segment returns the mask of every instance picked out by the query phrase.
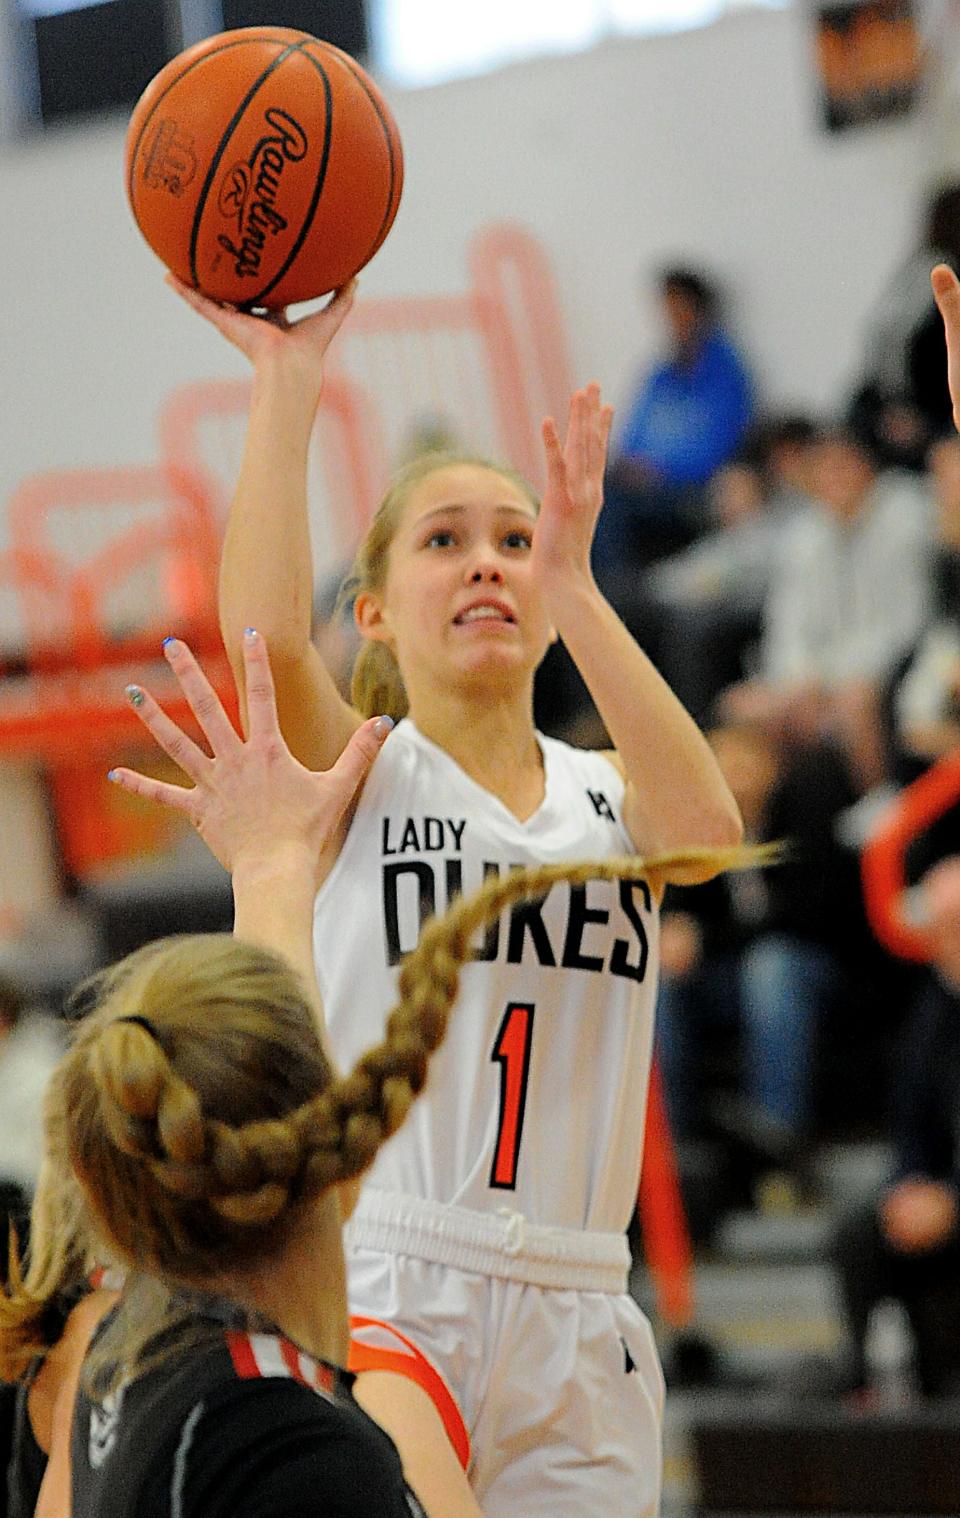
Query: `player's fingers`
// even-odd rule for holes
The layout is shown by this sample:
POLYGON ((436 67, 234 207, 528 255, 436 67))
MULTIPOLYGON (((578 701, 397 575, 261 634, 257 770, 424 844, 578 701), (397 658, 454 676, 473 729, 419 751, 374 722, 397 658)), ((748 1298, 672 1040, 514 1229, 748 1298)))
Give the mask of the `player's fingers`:
POLYGON ((253 629, 246 629, 243 641, 243 648, 247 713, 248 735, 250 740, 266 737, 275 737, 279 731, 274 682, 265 640, 253 629))
POLYGON ((596 473, 602 487, 606 469, 608 451, 614 415, 614 408, 609 405, 603 405, 600 410, 597 427, 597 446, 596 473))
POLYGON ((241 741, 225 712, 220 700, 188 646, 182 640, 171 637, 164 640, 164 653, 199 725, 208 740, 215 755, 233 751, 241 741))
POLYGON ((586 466, 592 477, 602 468, 604 452, 604 442, 602 416, 603 414, 600 402, 600 385, 592 381, 586 388, 586 466))
POLYGON ((551 417, 546 417, 542 425, 542 437, 544 445, 549 479, 552 486, 566 488, 566 467, 561 444, 555 420, 551 417))
POLYGON ((325 315, 335 313, 339 321, 343 320, 354 302, 359 288, 359 280, 354 276, 344 285, 338 288, 325 309, 325 315))
POLYGON ((588 469, 590 460, 589 441, 591 410, 590 396, 587 390, 582 389, 575 392, 571 402, 571 421, 567 442, 568 465, 572 467, 576 478, 582 480, 588 469))
POLYGON ((147 728, 162 751, 192 779, 198 783, 204 778, 211 761, 203 752, 161 708, 149 692, 137 685, 129 685, 126 689, 126 694, 138 717, 147 728))
POLYGON ((944 264, 939 264, 932 271, 931 280, 934 296, 944 324, 948 362, 948 380, 952 400, 955 425, 960 429, 960 283, 952 269, 944 264))
POLYGON ((354 278, 338 289, 325 307, 320 311, 312 314, 304 319, 324 334, 329 343, 337 333, 353 306, 359 282, 354 278))
POLYGON ((936 302, 944 319, 945 325, 955 327, 960 317, 960 284, 954 271, 947 265, 940 263, 931 271, 931 284, 936 302))
POLYGON ((108 772, 108 778, 119 787, 138 796, 194 818, 195 812, 196 788, 178 786, 157 780, 126 768, 117 768, 108 772))
POLYGON ((336 782, 341 795, 343 808, 347 807, 366 778, 371 767, 394 725, 393 721, 388 715, 370 719, 354 732, 336 763, 327 773, 327 779, 336 782))

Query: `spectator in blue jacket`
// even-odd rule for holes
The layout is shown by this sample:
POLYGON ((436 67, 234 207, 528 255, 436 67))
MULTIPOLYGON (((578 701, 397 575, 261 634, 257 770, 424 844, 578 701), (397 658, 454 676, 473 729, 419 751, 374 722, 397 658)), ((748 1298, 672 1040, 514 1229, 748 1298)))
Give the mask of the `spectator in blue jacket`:
POLYGON ((709 511, 705 488, 714 472, 734 455, 753 415, 752 385, 742 358, 718 325, 718 297, 712 286, 700 275, 688 269, 670 268, 661 275, 659 284, 664 318, 670 341, 670 354, 643 379, 622 426, 605 482, 605 504, 595 540, 595 563, 599 577, 633 579, 636 569, 692 541, 708 524, 709 511))

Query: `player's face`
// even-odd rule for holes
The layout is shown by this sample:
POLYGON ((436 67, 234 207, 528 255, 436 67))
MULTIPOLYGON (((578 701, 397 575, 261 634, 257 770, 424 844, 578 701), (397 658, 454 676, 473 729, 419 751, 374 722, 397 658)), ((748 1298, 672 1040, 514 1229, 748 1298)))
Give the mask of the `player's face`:
POLYGON ((529 677, 542 657, 553 633, 531 574, 530 557, 536 518, 535 508, 519 487, 492 470, 472 465, 455 465, 430 474, 411 494, 390 549, 386 586, 380 600, 383 618, 409 690, 415 688, 418 678, 529 677))

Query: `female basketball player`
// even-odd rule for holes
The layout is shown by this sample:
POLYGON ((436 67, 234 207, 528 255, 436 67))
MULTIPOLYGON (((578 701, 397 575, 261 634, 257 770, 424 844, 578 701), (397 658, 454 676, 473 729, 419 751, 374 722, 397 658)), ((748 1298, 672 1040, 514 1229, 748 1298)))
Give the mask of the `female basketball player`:
MULTIPOLYGON (((542 502, 511 472, 466 459, 416 463, 389 492, 356 559, 356 621, 366 641, 353 682, 357 709, 344 702, 309 642, 312 575, 306 499, 307 446, 322 385, 324 353, 353 300, 349 287, 324 310, 289 326, 221 308, 180 287, 182 296, 253 360, 254 382, 246 451, 227 530, 221 577, 222 631, 239 676, 243 626, 254 620, 269 643, 283 731, 295 754, 311 767, 332 762, 370 709, 405 716, 322 860, 315 940, 322 995, 336 1057, 348 1063, 381 1024, 401 959, 414 947, 422 921, 460 891, 529 863, 737 843, 740 819, 705 740, 596 589, 589 567, 612 413, 593 385, 574 394, 564 445, 551 419, 543 427, 549 482, 542 502), (565 640, 617 748, 613 754, 586 753, 538 736, 532 723, 532 676, 555 635, 565 640)), ((659 1498, 661 1378, 649 1326, 627 1294, 626 1227, 636 1194, 656 983, 658 891, 667 875, 646 882, 559 888, 496 923, 474 947, 460 1011, 423 1103, 374 1166, 347 1235, 351 1310, 400 1329, 436 1363, 454 1391, 472 1440, 471 1483, 486 1515, 653 1514, 659 1498)), ((423 1495, 439 1454, 421 1389, 390 1371, 365 1377, 364 1403, 399 1442, 410 1481, 423 1495)))

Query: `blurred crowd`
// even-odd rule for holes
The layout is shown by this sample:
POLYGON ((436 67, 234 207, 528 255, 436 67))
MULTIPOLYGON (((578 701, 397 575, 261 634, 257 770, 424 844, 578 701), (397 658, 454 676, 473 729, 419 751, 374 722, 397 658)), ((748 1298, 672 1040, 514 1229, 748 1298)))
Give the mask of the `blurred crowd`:
MULTIPOLYGON (((889 1147, 890 1175, 877 1195, 852 1205, 834 1220, 834 1264, 848 1344, 830 1371, 833 1390, 870 1398, 869 1344, 879 1303, 900 1302, 913 1332, 916 1390, 929 1396, 960 1395, 960 928, 960 811, 951 795, 904 849, 904 900, 925 924, 926 953, 906 960, 879 941, 866 914, 861 874, 862 854, 908 788, 933 767, 960 761, 960 438, 953 426, 942 328, 929 289, 930 267, 960 261, 960 185, 947 185, 933 197, 916 252, 898 272, 878 309, 856 388, 835 416, 770 415, 750 380, 750 366, 723 329, 719 293, 703 271, 669 268, 658 281, 666 342, 663 360, 642 376, 614 444, 594 567, 600 585, 700 724, 706 729, 755 841, 788 840, 786 863, 669 895, 665 904, 657 1044, 671 1124, 681 1152, 712 1145, 708 1187, 687 1197, 699 1243, 708 1245, 728 1206, 805 1207, 818 1201, 813 1155, 826 1139, 883 1138, 889 1147)), ((586 693, 560 649, 542 695, 543 718, 586 742, 603 741, 586 693)))

